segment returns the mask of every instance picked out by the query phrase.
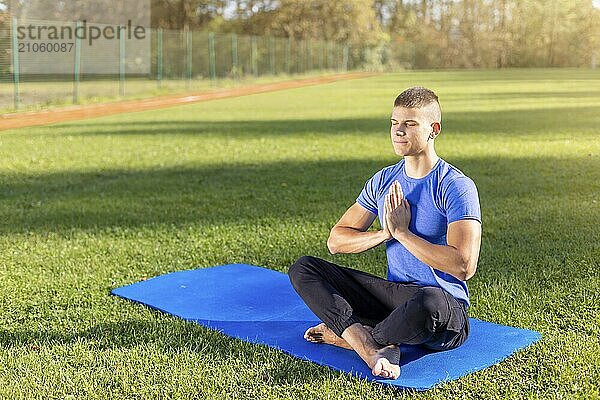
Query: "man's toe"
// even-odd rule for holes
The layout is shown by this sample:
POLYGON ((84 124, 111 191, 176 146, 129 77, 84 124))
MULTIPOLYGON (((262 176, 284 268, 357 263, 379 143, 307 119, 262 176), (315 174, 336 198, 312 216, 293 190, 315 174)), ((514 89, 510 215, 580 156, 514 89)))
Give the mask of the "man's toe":
POLYGON ((375 364, 372 369, 372 374, 376 376, 380 376, 383 370, 381 362, 381 360, 377 360, 375 364))

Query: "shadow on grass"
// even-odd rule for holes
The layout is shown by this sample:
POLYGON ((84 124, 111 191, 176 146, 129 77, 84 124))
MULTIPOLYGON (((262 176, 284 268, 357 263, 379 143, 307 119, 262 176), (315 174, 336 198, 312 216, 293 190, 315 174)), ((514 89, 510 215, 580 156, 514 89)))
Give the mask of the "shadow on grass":
POLYGON ((513 100, 520 103, 526 100, 536 99, 537 100, 546 100, 554 98, 567 99, 593 99, 600 100, 600 90, 593 91, 573 90, 566 90, 564 91, 546 91, 530 92, 525 91, 519 92, 505 92, 483 93, 463 93, 447 95, 448 98, 454 100, 499 100, 504 101, 509 100, 513 100))
POLYGON ((74 136, 148 135, 200 135, 204 137, 210 137, 223 138, 229 135, 239 139, 301 134, 310 133, 317 133, 321 135, 374 132, 381 132, 386 133, 389 127, 389 117, 377 118, 327 119, 279 120, 271 120, 265 121, 257 120, 213 121, 200 120, 196 121, 166 120, 148 121, 146 116, 137 120, 129 115, 128 121, 119 122, 105 122, 99 121, 80 124, 59 124, 51 127, 62 129, 67 128, 75 131, 65 131, 63 135, 74 136))
MULTIPOLYGON (((140 171, 120 170, 101 172, 60 173, 30 176, 20 175, 2 177, 0 183, 0 235, 23 232, 60 232, 74 229, 93 230, 116 228, 135 228, 160 225, 235 226, 255 227, 264 224, 275 226, 284 221, 310 225, 325 222, 333 224, 356 198, 366 180, 384 165, 374 160, 344 160, 338 161, 295 162, 290 161, 247 165, 214 165, 203 167, 153 169, 140 171)), ((598 218, 598 210, 592 206, 599 189, 600 158, 586 157, 567 159, 531 158, 492 158, 447 159, 475 180, 479 188, 485 231, 497 236, 505 243, 515 240, 528 241, 544 240, 538 233, 547 231, 547 241, 562 235, 565 239, 573 235, 572 226, 578 226, 577 234, 593 236, 593 221, 598 218)), ((564 240, 556 245, 567 253, 576 251, 567 247, 570 241, 564 240)))
POLYGON ((486 81, 521 81, 525 82, 550 80, 556 82, 557 80, 576 81, 588 80, 595 81, 600 79, 600 75, 597 70, 578 68, 513 68, 509 69, 451 70, 431 70, 405 71, 401 73, 395 73, 399 78, 403 78, 408 75, 414 80, 420 80, 428 82, 440 82, 446 84, 449 82, 465 82, 468 84, 479 84, 486 81))
MULTIPOLYGON (((146 113, 138 114, 129 114, 118 122, 106 122, 102 119, 76 124, 60 124, 47 127, 51 131, 57 128, 63 136, 157 135, 196 135, 215 138, 234 137, 239 139, 294 135, 310 133, 322 135, 351 134, 362 135, 366 138, 372 135, 385 136, 389 128, 389 117, 385 114, 380 118, 273 120, 264 121, 260 120, 210 121, 171 120, 162 116, 168 116, 167 111, 156 111, 157 120, 149 121, 146 113)), ((517 110, 507 110, 502 107, 508 106, 512 95, 517 99, 523 99, 516 94, 497 95, 493 94, 488 99, 498 98, 498 110, 465 112, 443 112, 444 133, 448 135, 459 135, 463 133, 479 133, 500 134, 504 136, 543 134, 552 140, 552 133, 585 131, 600 123, 600 106, 582 106, 566 104, 561 107, 539 108, 521 108, 517 110)), ((480 96, 473 100, 478 101, 480 96)))
POLYGON ((0 214, 3 218, 0 224, 0 234, 30 231, 58 231, 72 229, 96 229, 108 227, 136 227, 158 224, 251 224, 266 218, 284 219, 289 218, 305 218, 311 221, 331 218, 332 212, 336 215, 355 200, 364 183, 381 165, 374 161, 305 162, 264 163, 255 165, 215 165, 193 168, 170 168, 138 171, 120 170, 100 172, 60 173, 37 176, 21 176, 3 177, 0 186, 0 214))

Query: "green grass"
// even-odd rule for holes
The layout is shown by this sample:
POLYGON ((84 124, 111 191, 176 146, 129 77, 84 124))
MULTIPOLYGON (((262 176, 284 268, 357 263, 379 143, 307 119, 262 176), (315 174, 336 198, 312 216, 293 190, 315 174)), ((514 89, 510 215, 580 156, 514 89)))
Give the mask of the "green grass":
POLYGON ((600 72, 581 70, 492 71, 403 73, 63 124, 2 132, 0 141, 0 398, 311 398, 328 399, 383 398, 599 398, 600 364, 600 137, 600 72), (440 95, 444 112, 443 133, 437 141, 437 153, 472 177, 479 187, 484 223, 482 251, 477 273, 469 282, 474 318, 540 331, 544 339, 494 366, 420 394, 399 391, 362 381, 263 346, 248 344, 109 295, 112 288, 171 271, 238 262, 262 265, 282 272, 302 254, 312 254, 383 276, 386 257, 381 247, 359 255, 328 255, 325 244, 329 229, 355 199, 366 179, 379 169, 397 161, 388 139, 389 114, 394 96, 405 87, 417 84, 429 86, 440 95))

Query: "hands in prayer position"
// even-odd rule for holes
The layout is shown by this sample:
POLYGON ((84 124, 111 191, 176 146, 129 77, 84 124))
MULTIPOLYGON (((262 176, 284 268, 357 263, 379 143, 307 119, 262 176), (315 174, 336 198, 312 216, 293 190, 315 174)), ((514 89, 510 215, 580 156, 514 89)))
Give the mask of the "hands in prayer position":
POLYGON ((385 203, 384 224, 383 229, 388 235, 387 241, 393 238, 398 239, 402 234, 407 233, 411 217, 410 204, 404 197, 401 187, 398 181, 395 181, 391 186, 388 193, 385 197, 385 203))

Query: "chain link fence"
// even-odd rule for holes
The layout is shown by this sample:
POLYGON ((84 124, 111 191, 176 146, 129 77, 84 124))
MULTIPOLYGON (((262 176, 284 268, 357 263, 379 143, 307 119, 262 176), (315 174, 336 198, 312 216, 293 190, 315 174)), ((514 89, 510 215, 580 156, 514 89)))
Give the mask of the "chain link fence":
MULTIPOLYGON (((363 63, 363 52, 340 43, 312 40, 295 40, 285 38, 250 36, 199 31, 148 29, 150 44, 150 64, 147 72, 141 74, 134 68, 141 58, 127 42, 113 41, 108 52, 115 56, 107 57, 100 56, 107 51, 91 51, 90 47, 75 45, 67 59, 68 65, 61 65, 61 73, 39 73, 45 69, 51 70, 52 65, 39 65, 39 61, 18 50, 25 45, 17 31, 17 27, 31 22, 5 17, 0 15, 0 112, 4 113, 18 110, 43 108, 52 105, 74 104, 103 101, 118 98, 139 98, 180 91, 206 90, 219 85, 223 86, 234 85, 242 79, 314 73, 341 72, 358 69, 363 63), (98 65, 102 65, 107 73, 97 74, 98 65)), ((36 24, 50 25, 58 22, 37 20, 36 24)), ((77 27, 80 22, 71 22, 71 27, 77 27)))

